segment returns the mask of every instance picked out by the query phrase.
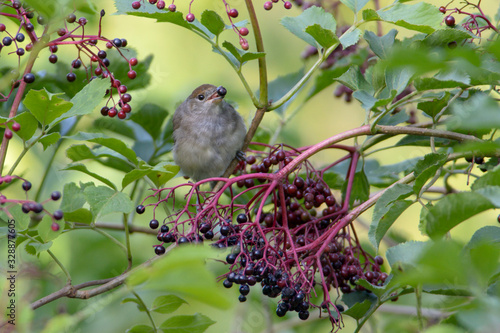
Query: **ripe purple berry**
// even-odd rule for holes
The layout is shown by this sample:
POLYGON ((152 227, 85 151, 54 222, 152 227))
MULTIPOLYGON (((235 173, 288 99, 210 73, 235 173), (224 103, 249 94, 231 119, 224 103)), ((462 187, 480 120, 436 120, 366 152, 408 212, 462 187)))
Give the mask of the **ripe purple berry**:
POLYGON ((55 201, 59 200, 61 196, 61 193, 58 191, 54 191, 53 193, 52 191, 51 198, 54 202, 55 201))
POLYGON ((190 13, 186 15, 186 19, 188 22, 192 22, 196 19, 195 18, 194 14, 190 13))
POLYGON ((136 212, 139 214, 143 214, 145 211, 145 207, 142 205, 138 205, 136 208, 136 212))
POLYGON ((450 15, 445 18, 445 22, 447 26, 452 27, 455 25, 455 18, 452 16, 450 15))

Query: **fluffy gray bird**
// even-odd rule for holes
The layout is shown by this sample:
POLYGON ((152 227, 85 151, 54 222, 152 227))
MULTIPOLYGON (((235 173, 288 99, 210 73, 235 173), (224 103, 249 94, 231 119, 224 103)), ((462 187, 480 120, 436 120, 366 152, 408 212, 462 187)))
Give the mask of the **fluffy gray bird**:
POLYGON ((245 155, 241 151, 246 133, 246 129, 243 119, 235 109, 223 99, 227 92, 225 88, 208 84, 204 84, 195 89, 187 99, 177 108, 173 117, 174 159, 185 175, 196 181, 208 178, 221 176, 235 157, 240 158, 245 155))

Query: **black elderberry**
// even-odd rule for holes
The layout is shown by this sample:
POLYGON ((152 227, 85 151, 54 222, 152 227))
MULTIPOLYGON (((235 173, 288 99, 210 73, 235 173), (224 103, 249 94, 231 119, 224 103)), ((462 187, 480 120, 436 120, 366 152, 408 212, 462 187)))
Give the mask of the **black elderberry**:
POLYGON ((227 279, 223 281, 223 286, 226 288, 231 288, 233 284, 233 282, 232 282, 227 279))
POLYGON ((33 212, 37 213, 41 213, 43 211, 43 207, 42 204, 38 203, 35 203, 33 207, 30 207, 33 212))
POLYGON ((53 214, 55 220, 61 220, 63 217, 63 212, 60 210, 56 210, 53 214))
POLYGON ((154 230, 155 229, 157 229, 159 225, 159 221, 155 219, 154 219, 150 221, 149 226, 150 228, 154 230))
POLYGON ((73 73, 68 73, 66 76, 66 77, 69 82, 72 82, 76 80, 76 75, 73 73))
POLYGON ((21 209, 22 207, 23 214, 24 212, 26 214, 30 212, 30 207, 28 203, 23 203, 21 209))
POLYGON ((35 81, 35 75, 31 73, 28 73, 24 75, 23 80, 27 83, 31 83, 35 81))
POLYGON ((232 253, 230 254, 228 254, 226 258, 227 263, 232 264, 236 261, 237 255, 238 254, 232 253))
POLYGON ((276 311, 276 315, 279 317, 282 317, 286 315, 287 311, 282 308, 278 307, 276 311))
POLYGON ((175 237, 170 233, 167 233, 163 235, 162 241, 166 243, 170 243, 175 241, 175 237))
POLYGON ((240 294, 244 296, 248 295, 250 291, 250 287, 246 284, 244 284, 240 286, 239 290, 240 294))
POLYGON ((31 189, 32 185, 29 181, 24 181, 26 182, 23 182, 22 186, 23 190, 27 191, 31 189))
POLYGON ((3 45, 6 46, 10 46, 8 45, 12 44, 12 39, 9 37, 4 37, 2 40, 3 45))
POLYGON ((118 38, 114 38, 116 39, 113 39, 113 44, 117 47, 121 47, 122 45, 122 40, 118 38))
POLYGON ((180 237, 178 241, 178 243, 179 245, 189 243, 189 240, 185 237, 180 237))
POLYGON ((25 38, 24 34, 20 33, 18 33, 15 38, 17 38, 15 39, 19 42, 23 42, 25 39, 25 38))
POLYGON ((242 295, 241 294, 238 298, 239 301, 241 302, 245 302, 247 300, 246 296, 242 295))
POLYGON ((136 208, 136 212, 139 214, 143 214, 145 211, 145 207, 142 205, 138 205, 136 208))
POLYGON ((169 227, 166 225, 162 225, 160 228, 160 232, 165 233, 167 233, 169 231, 169 227))
POLYGON ((159 246, 156 246, 154 250, 157 255, 161 255, 165 253, 166 252, 165 248, 161 245, 157 245, 159 246))
POLYGON ((302 320, 307 320, 309 316, 309 311, 300 311, 298 315, 298 317, 302 320))
POLYGON ((239 224, 244 223, 248 221, 246 214, 242 213, 238 215, 236 219, 239 224))
POLYGON ((230 231, 230 226, 226 225, 222 225, 224 226, 221 226, 220 231, 221 235, 225 236, 229 235, 230 231))
POLYGON ((207 231, 205 234, 204 232, 204 237, 207 239, 212 239, 214 237, 214 233, 211 230, 207 231))
POLYGON ((199 230, 201 233, 205 233, 210 230, 211 226, 211 224, 205 222, 200 225, 199 230))

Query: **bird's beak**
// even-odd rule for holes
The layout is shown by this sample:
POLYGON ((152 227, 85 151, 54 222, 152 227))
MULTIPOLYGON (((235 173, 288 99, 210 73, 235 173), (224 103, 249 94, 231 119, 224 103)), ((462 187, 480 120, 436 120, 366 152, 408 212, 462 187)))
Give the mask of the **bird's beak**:
POLYGON ((224 97, 225 96, 220 96, 217 91, 218 90, 214 91, 214 93, 207 98, 207 101, 212 101, 210 100, 218 101, 222 100, 224 97))

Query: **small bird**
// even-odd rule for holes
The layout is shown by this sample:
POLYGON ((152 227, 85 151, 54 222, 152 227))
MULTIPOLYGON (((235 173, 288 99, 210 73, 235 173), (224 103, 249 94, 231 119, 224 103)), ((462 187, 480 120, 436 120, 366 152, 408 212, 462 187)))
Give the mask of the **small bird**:
POLYGON ((246 127, 240 114, 228 103, 224 100, 227 90, 221 86, 217 87, 210 84, 203 84, 194 90, 191 94, 176 110, 173 117, 173 132, 174 146, 173 150, 174 160, 184 174, 195 181, 199 181, 208 178, 221 176, 235 157, 240 158, 244 157, 244 153, 241 151, 246 133, 246 127))

